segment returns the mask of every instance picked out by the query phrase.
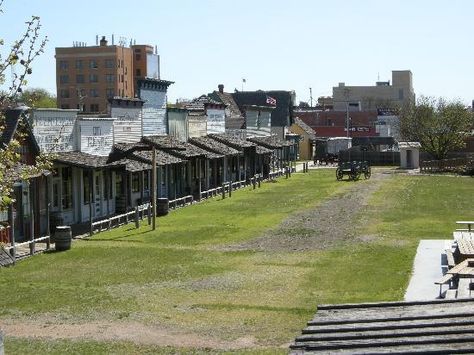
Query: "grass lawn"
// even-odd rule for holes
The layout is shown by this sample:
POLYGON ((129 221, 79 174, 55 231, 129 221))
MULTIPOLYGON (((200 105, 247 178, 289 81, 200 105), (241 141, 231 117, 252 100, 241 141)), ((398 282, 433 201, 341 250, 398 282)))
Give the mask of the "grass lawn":
MULTIPOLYGON (((0 327, 4 320, 28 321, 32 320, 82 326, 92 323, 108 323, 123 326, 138 324, 168 333, 206 339, 224 346, 239 344, 256 352, 286 353, 286 345, 297 335, 314 313, 318 304, 402 299, 409 277, 418 239, 448 238, 455 227, 454 220, 473 218, 474 208, 471 200, 474 193, 474 181, 470 178, 402 176, 394 176, 381 182, 382 186, 372 197, 368 206, 361 208, 355 229, 365 242, 355 242, 329 250, 261 252, 227 248, 257 237, 264 231, 277 225, 290 214, 316 206, 325 200, 343 192, 354 185, 335 181, 334 170, 321 169, 307 174, 294 174, 290 180, 281 179, 276 183, 265 183, 260 190, 243 189, 224 200, 218 198, 176 211, 158 221, 158 229, 153 233, 145 223, 137 230, 131 225, 94 236, 91 240, 75 242, 69 252, 43 254, 18 263, 14 268, 0 269, 1 296, 0 301, 0 327)), ((8 354, 19 353, 177 353, 177 349, 130 343, 87 340, 39 340, 8 338, 4 342, 8 354)), ((210 351, 196 346, 195 353, 210 351)), ((371 184, 372 179, 351 184, 371 184)))

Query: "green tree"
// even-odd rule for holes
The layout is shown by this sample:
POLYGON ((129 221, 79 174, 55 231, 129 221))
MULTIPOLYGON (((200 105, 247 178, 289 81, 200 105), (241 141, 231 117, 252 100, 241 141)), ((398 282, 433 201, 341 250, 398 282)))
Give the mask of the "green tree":
POLYGON ((27 106, 34 108, 57 108, 56 101, 56 97, 48 92, 47 90, 40 88, 30 88, 22 91, 18 96, 17 101, 23 103, 27 106))
POLYGON ((470 134, 474 124, 472 112, 459 101, 449 101, 443 98, 436 99, 429 97, 421 97, 414 103, 410 103, 403 107, 400 114, 400 128, 401 136, 406 140, 420 142, 423 150, 429 153, 436 159, 445 159, 448 153, 464 147, 465 143, 465 138, 470 134))
MULTIPOLYGON (((40 33, 41 25, 39 17, 33 15, 30 20, 26 22, 25 30, 11 46, 7 47, 0 34, 0 86, 5 88, 0 94, 0 132, 5 126, 5 122, 4 111, 8 108, 14 106, 18 99, 18 95, 22 93, 22 89, 27 83, 27 77, 32 74, 32 64, 36 57, 43 53, 47 41, 46 37, 40 37, 40 33), (11 71, 12 74, 11 78, 7 83, 5 74, 11 71)), ((6 145, 1 142, 3 146, 0 146, 0 210, 5 208, 11 202, 14 182, 19 179, 27 179, 31 177, 41 170, 49 166, 49 161, 47 157, 42 155, 37 158, 35 166, 27 166, 20 163, 20 156, 19 151, 22 137, 20 136, 10 142, 6 145)), ((4 1, 0 0, 0 15, 3 15, 3 5, 4 1)))

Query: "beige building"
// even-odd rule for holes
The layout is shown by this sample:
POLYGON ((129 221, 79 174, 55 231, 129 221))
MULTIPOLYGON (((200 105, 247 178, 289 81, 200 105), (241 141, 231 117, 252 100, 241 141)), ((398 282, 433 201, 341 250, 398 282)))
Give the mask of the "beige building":
POLYGON ((153 50, 153 46, 143 45, 132 45, 128 48, 122 43, 118 45, 108 45, 108 41, 103 36, 96 46, 87 46, 81 43, 77 43, 72 47, 56 48, 56 73, 57 103, 59 108, 66 109, 78 109, 87 113, 107 113, 108 98, 117 97, 132 98, 136 96, 136 80, 144 78, 159 79, 159 57, 153 50))
POLYGON ((402 106, 405 102, 416 99, 415 97, 412 80, 412 74, 410 70, 401 70, 399 71, 392 71, 392 81, 382 82, 376 82, 375 86, 347 86, 342 82, 337 87, 333 87, 333 95, 334 109, 337 111, 345 111, 346 109, 360 111, 372 110, 380 108, 392 108, 396 106, 402 106))
POLYGON ((293 133, 300 135, 300 140, 298 145, 299 153, 299 160, 312 160, 314 153, 314 148, 316 137, 316 133, 314 130, 298 117, 294 117, 294 123, 290 126, 289 130, 293 133))

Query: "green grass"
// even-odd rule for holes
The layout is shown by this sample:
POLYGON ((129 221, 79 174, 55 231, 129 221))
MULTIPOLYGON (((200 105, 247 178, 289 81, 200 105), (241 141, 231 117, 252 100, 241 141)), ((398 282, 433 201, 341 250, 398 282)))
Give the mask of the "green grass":
MULTIPOLYGON (((21 262, 11 269, 0 269, 0 284, 4 285, 0 302, 0 319, 46 319, 67 324, 79 324, 97 321, 121 324, 133 322, 224 342, 232 342, 250 335, 255 343, 254 353, 282 351, 282 347, 296 336, 312 316, 318 304, 402 299, 409 278, 418 240, 429 238, 449 238, 457 219, 472 219, 474 208, 471 200, 474 193, 474 181, 468 178, 395 176, 387 180, 357 217, 363 221, 356 229, 356 236, 365 236, 364 241, 325 251, 283 252, 225 251, 224 247, 253 239, 269 228, 275 227, 289 214, 312 207, 354 185, 335 181, 333 170, 319 170, 306 174, 296 174, 289 180, 281 179, 276 183, 266 183, 258 190, 245 189, 235 192, 232 198, 211 200, 170 213, 167 217, 158 219, 158 229, 153 233, 145 223, 137 230, 131 225, 96 235, 91 240, 75 242, 69 252, 44 254, 21 262)), ((192 349, 162 348, 123 342, 99 342, 84 340, 38 340, 6 338, 6 353, 171 353, 188 352, 192 349)), ((210 349, 194 349, 195 353, 206 352, 210 349)), ((371 184, 370 179, 355 184, 371 184)))

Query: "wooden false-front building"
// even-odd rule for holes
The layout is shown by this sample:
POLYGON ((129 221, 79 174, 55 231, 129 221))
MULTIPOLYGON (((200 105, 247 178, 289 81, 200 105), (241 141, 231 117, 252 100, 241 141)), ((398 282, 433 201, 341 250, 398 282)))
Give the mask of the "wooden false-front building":
POLYGON ((0 148, 5 148, 15 139, 20 145, 18 151, 20 158, 20 162, 14 166, 6 166, 4 161, 2 167, 3 179, 14 182, 13 201, 6 211, 0 211, 1 223, 5 229, 2 238, 2 242, 8 243, 25 241, 49 235, 50 231, 49 218, 49 199, 51 187, 49 178, 50 172, 46 171, 31 170, 40 152, 28 120, 26 107, 18 107, 6 111, 3 129, 0 135, 0 148), (30 178, 25 181, 22 177, 25 171, 29 171, 30 178))

